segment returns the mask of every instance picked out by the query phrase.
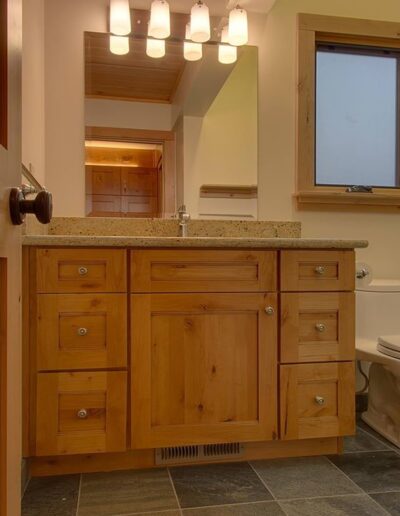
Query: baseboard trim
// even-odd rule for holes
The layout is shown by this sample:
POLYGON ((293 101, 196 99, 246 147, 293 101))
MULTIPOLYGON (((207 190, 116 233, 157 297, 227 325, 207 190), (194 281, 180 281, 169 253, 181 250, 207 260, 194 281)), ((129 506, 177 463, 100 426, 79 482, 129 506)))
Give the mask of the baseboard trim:
MULTIPOLYGON (((121 453, 114 453, 83 455, 44 457, 34 457, 29 460, 30 475, 34 477, 81 473, 102 472, 131 469, 143 469, 157 467, 155 463, 155 450, 133 450, 121 453)), ((313 456, 342 453, 342 438, 333 437, 325 438, 290 441, 275 441, 259 443, 245 443, 242 458, 225 459, 220 462, 232 462, 290 457, 313 456)), ((204 464, 209 463, 204 460, 204 464)))

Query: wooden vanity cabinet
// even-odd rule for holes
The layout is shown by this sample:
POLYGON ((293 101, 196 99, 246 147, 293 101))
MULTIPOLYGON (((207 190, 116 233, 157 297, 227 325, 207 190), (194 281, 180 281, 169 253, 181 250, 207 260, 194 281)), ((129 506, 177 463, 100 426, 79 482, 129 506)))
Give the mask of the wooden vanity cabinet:
POLYGON ((77 469, 84 454, 91 458, 105 453, 105 460, 96 462, 101 470, 110 455, 115 465, 138 467, 154 465, 154 449, 208 444, 243 443, 247 459, 338 452, 338 437, 353 433, 355 427, 354 388, 354 252, 350 250, 254 250, 51 248, 25 248, 24 275, 29 298, 25 301, 25 390, 29 395, 25 455, 38 458, 69 455, 77 469))

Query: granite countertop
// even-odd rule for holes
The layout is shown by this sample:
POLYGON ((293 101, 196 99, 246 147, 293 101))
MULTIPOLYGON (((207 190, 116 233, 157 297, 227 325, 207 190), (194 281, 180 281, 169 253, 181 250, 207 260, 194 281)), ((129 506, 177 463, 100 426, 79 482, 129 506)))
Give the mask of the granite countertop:
POLYGON ((250 237, 189 237, 184 238, 167 236, 98 236, 76 235, 25 235, 22 244, 28 246, 50 246, 91 247, 122 247, 167 248, 272 248, 315 249, 343 249, 364 248, 368 246, 368 242, 363 240, 318 239, 300 238, 286 238, 274 237, 270 238, 250 237))

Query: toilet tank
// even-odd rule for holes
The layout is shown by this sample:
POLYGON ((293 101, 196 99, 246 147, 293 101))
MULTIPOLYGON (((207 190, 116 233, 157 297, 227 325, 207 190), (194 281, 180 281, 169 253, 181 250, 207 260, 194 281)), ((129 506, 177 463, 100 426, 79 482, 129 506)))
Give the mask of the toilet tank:
POLYGON ((373 280, 369 285, 363 286, 357 286, 356 293, 356 336, 363 339, 376 340, 379 336, 386 335, 400 335, 400 280, 373 280))

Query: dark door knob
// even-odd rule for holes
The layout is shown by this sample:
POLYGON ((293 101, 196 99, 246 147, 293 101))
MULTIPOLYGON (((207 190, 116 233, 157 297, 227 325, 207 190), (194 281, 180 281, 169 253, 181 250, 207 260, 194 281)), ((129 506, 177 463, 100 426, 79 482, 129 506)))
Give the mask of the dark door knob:
POLYGON ((11 220, 14 225, 20 225, 24 222, 26 213, 34 213, 40 223, 47 224, 51 221, 53 208, 51 193, 43 190, 38 193, 35 199, 31 200, 26 200, 23 191, 19 188, 12 188, 10 194, 10 198, 9 202, 10 206, 10 212, 11 220))

